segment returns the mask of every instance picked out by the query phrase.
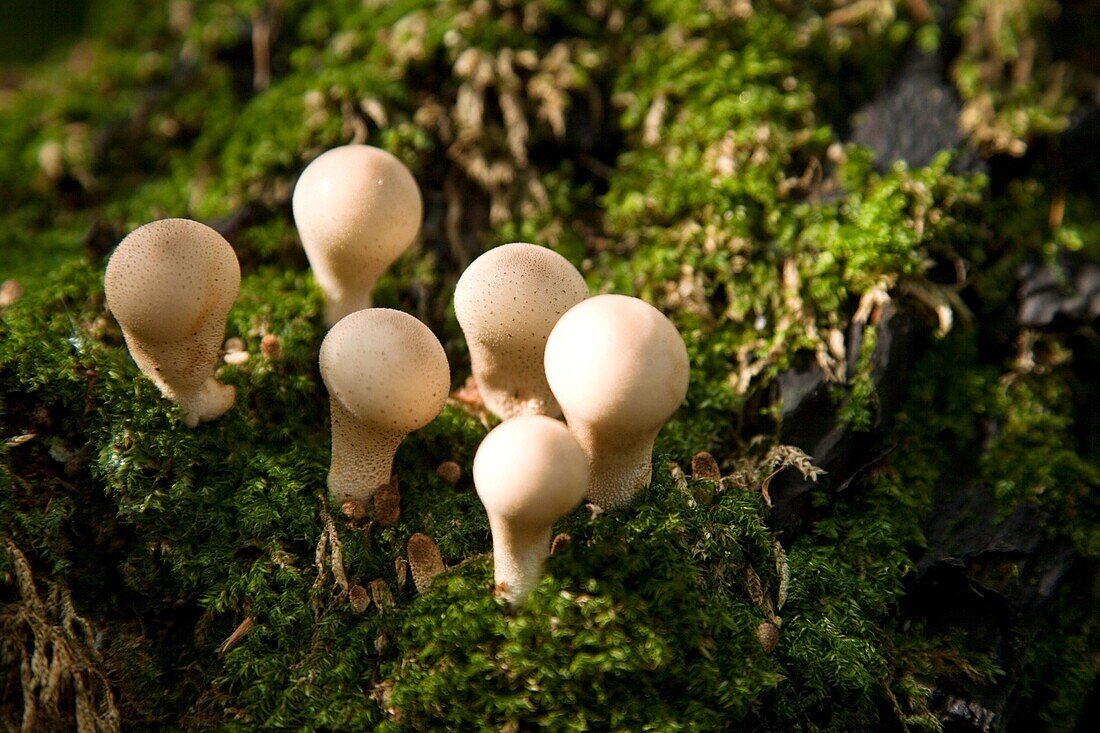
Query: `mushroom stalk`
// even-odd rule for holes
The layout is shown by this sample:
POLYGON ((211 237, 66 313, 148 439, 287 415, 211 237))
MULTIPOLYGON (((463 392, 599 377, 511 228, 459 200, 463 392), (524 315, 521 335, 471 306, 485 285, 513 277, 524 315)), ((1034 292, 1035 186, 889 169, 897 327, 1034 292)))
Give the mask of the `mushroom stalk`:
POLYGON ((224 323, 208 323, 188 341, 173 343, 144 343, 135 339, 127 338, 130 353, 140 370, 149 376, 164 396, 179 405, 183 413, 183 423, 189 427, 195 427, 200 423, 218 418, 230 409, 235 402, 236 388, 222 383, 211 374, 210 364, 217 361, 217 343, 223 335, 224 323), (208 358, 192 361, 196 352, 209 352, 208 358))
POLYGON ((649 485, 652 472, 652 451, 659 429, 639 433, 600 435, 591 425, 580 423, 571 429, 588 458, 590 474, 586 498, 603 509, 615 509, 629 505, 639 490, 649 485), (593 450, 592 446, 600 446, 600 450, 593 450))
POLYGON ((393 459, 406 434, 399 431, 382 429, 374 425, 361 423, 333 396, 330 400, 331 412, 331 458, 328 485, 331 496, 338 503, 353 499, 362 501, 371 496, 381 487, 391 480, 393 459), (379 459, 380 455, 389 459, 379 459))
POLYGON ((507 522, 490 517, 490 526, 493 537, 494 581, 504 598, 513 604, 527 596, 539 584, 544 563, 549 556, 552 531, 550 527, 525 531, 514 528, 507 522))

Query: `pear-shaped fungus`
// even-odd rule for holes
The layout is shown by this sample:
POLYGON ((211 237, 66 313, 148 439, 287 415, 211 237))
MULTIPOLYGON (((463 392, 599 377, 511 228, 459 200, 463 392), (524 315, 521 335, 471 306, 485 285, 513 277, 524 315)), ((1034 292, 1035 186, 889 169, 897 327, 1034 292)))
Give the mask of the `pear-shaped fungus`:
POLYGON ((504 422, 489 433, 478 448, 473 465, 473 477, 477 492, 487 512, 493 539, 494 573, 496 585, 511 604, 520 603, 539 582, 543 564, 549 554, 553 524, 580 504, 588 483, 588 461, 583 451, 565 425, 552 418, 539 415, 524 415, 504 422))
POLYGON ((457 283, 454 299, 456 314, 469 346, 473 376, 486 407, 504 420, 522 414, 561 415, 561 410, 549 388, 543 368, 543 354, 548 336, 561 315, 589 295, 584 279, 567 259, 547 248, 525 243, 511 243, 492 249, 482 255, 466 269, 457 283))
POLYGON ((131 355, 143 373, 150 377, 166 397, 180 404, 186 425, 190 426, 222 416, 234 403, 235 388, 218 382, 214 375, 224 338, 227 316, 240 291, 240 267, 230 243, 209 226, 187 219, 164 219, 141 226, 123 239, 109 259, 104 280, 107 305, 119 323, 131 355))
POLYGON ((325 321, 330 327, 347 314, 372 306, 372 291, 378 278, 413 242, 420 227, 423 211, 421 194, 413 175, 399 159, 387 151, 367 145, 347 145, 328 150, 310 163, 301 174, 295 187, 292 202, 293 215, 309 262, 325 298, 325 321))
POLYGON ((583 301, 563 315, 549 337, 545 354, 545 371, 552 390, 561 405, 570 429, 587 455, 591 470, 587 498, 605 510, 628 505, 638 490, 650 484, 653 443, 661 427, 685 399, 689 376, 689 362, 684 342, 673 324, 654 307, 634 297, 606 294, 583 301))
POLYGON ((409 433, 428 424, 440 413, 447 399, 450 383, 449 367, 444 350, 429 328, 412 316, 400 311, 378 308, 357 311, 341 319, 327 334, 321 346, 319 360, 322 377, 330 395, 332 431, 332 448, 328 485, 332 498, 339 503, 354 500, 367 504, 377 489, 390 481, 394 456, 400 444, 409 433))

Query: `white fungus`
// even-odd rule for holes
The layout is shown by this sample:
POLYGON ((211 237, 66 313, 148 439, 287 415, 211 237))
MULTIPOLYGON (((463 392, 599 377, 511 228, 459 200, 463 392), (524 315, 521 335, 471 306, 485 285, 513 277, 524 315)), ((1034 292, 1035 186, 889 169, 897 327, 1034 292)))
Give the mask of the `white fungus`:
POLYGON ((587 498, 604 510, 629 504, 638 490, 650 484, 653 441, 660 429, 686 397, 690 366, 684 342, 673 324, 654 307, 637 298, 607 294, 587 299, 564 314, 550 335, 545 352, 545 366, 548 382, 563 410, 569 428, 588 457, 591 472, 587 498))
POLYGON ((588 289, 582 276, 567 259, 547 248, 525 243, 511 243, 492 249, 482 255, 466 269, 457 283, 454 301, 456 314, 469 346, 473 376, 486 407, 504 420, 522 414, 560 415, 561 411, 547 383, 543 366, 543 354, 550 331, 564 312, 588 296, 588 289))
POLYGON ((423 207, 420 191, 410 171, 401 161, 387 151, 367 145, 347 145, 326 151, 307 166, 298 179, 292 198, 293 216, 313 272, 325 296, 325 320, 330 327, 347 314, 372 306, 372 292, 377 279, 414 241, 421 223, 423 207))
POLYGON ((583 451, 564 424, 550 417, 526 414, 502 423, 488 434, 479 447, 473 463, 473 477, 477 492, 487 512, 492 533, 495 581, 503 596, 512 604, 520 603, 539 582, 544 561, 549 555, 553 524, 579 505, 588 483, 588 461, 583 451))
POLYGON ((211 227, 188 219, 164 219, 147 224, 130 233, 118 246, 108 262, 104 280, 107 304, 119 323, 131 355, 143 373, 150 377, 166 397, 180 404, 188 427, 219 417, 233 405, 236 388, 220 383, 214 376, 224 336, 228 312, 239 294, 240 267, 231 245, 211 227))
POLYGON ((332 430, 332 448, 328 485, 332 498, 339 503, 353 499, 367 504, 378 488, 390 482, 394 456, 400 444, 409 433, 426 425, 438 415, 446 401, 450 384, 449 366, 443 348, 429 329, 414 317, 400 311, 378 308, 357 311, 340 320, 329 332, 321 345, 319 361, 321 374, 330 395, 332 430))

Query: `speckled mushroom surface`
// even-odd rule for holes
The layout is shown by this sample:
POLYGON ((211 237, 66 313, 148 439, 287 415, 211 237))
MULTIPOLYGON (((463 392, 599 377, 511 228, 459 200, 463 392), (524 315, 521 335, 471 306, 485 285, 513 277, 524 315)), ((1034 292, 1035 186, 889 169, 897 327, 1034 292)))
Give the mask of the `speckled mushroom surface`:
POLYGON ((472 263, 461 276, 455 290, 455 311, 470 350, 472 373, 487 408, 504 419, 523 414, 561 415, 561 410, 548 385, 543 367, 543 354, 549 334, 563 313, 589 295, 588 288, 582 276, 570 262, 552 250, 529 243, 511 243, 489 250, 472 263))
POLYGON ((141 370, 157 384, 163 394, 181 406, 187 426, 219 417, 233 405, 236 389, 218 382, 214 376, 224 337, 227 316, 240 291, 240 267, 233 249, 221 235, 204 224, 186 219, 164 219, 141 226, 121 241, 108 262, 104 282, 107 304, 121 327, 130 353, 141 370))
POLYGON ((298 179, 292 198, 293 216, 314 275, 324 294, 326 323, 331 326, 347 314, 372 306, 372 291, 378 278, 415 240, 423 215, 423 204, 419 188, 409 169, 395 156, 382 149, 365 145, 346 145, 328 150, 310 163, 298 179))
POLYGON ((352 499, 367 503, 378 487, 390 481, 395 451, 409 433, 426 425, 438 415, 446 402, 450 385, 449 365, 443 348, 429 328, 412 316, 397 310, 373 308, 356 311, 342 319, 329 331, 321 345, 319 360, 321 374, 330 396, 332 432, 331 462, 328 483, 330 494, 338 503, 352 499))
POLYGON ((546 375, 552 390, 561 405, 568 425, 589 459, 591 471, 587 499, 606 509, 624 506, 650 481, 653 442, 662 425, 668 420, 685 398, 689 379, 689 360, 684 342, 673 324, 655 308, 639 299, 621 295, 606 294, 593 297, 570 309, 559 321, 549 337, 545 354, 546 375))
POLYGON ((478 448, 473 465, 473 477, 477 492, 487 512, 493 539, 494 573, 496 583, 503 596, 511 603, 519 603, 538 584, 544 562, 549 554, 553 524, 579 505, 588 483, 588 462, 585 454, 566 426, 558 420, 542 415, 524 415, 502 423, 489 433, 478 448))

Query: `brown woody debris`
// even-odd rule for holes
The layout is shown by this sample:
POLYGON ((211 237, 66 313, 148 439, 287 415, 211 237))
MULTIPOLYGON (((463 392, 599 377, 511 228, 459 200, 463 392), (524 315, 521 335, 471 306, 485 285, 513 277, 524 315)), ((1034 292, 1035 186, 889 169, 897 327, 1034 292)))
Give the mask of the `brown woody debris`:
POLYGON ((445 568, 438 546, 432 538, 422 533, 416 533, 410 537, 407 550, 409 565, 415 586, 419 594, 427 590, 435 576, 443 572, 445 568))
POLYGON ((6 279, 0 286, 0 308, 5 308, 13 304, 23 296, 25 289, 19 281, 14 279, 6 279))
POLYGON ((371 582, 369 590, 371 598, 381 611, 386 611, 394 606, 394 601, 390 587, 383 579, 377 579, 371 582))
POLYGON ((218 648, 218 654, 224 655, 233 648, 237 646, 240 642, 253 628, 255 624, 253 617, 249 616, 244 619, 232 633, 229 637, 228 636, 218 648))
POLYGON ((390 482, 378 488, 374 495, 375 521, 381 526, 393 526, 399 520, 401 512, 400 503, 400 496, 397 476, 392 476, 390 482))
POLYGON ((363 519, 367 516, 366 508, 360 500, 350 499, 341 504, 341 511, 346 517, 354 521, 359 521, 363 519))

